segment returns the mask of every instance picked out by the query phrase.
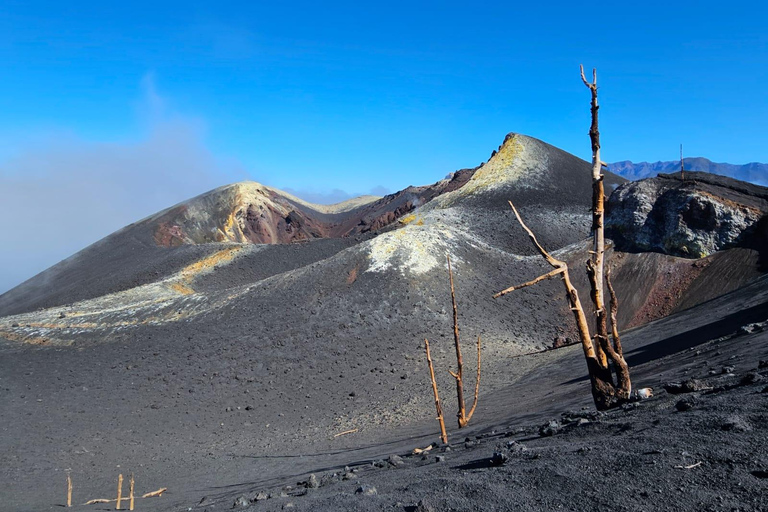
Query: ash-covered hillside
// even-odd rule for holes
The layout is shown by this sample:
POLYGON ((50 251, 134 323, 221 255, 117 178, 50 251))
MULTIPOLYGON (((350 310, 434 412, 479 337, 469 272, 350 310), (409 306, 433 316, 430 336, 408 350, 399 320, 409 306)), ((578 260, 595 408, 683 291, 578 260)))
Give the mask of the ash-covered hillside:
MULTIPOLYGON (((560 284, 553 280, 494 301, 492 293, 540 275, 545 266, 514 219, 507 201, 512 200, 544 246, 572 265, 574 279, 587 296, 582 267, 588 256, 591 195, 590 164, 534 138, 511 133, 488 161, 477 168, 459 171, 430 186, 415 186, 383 198, 367 198, 330 207, 313 205, 252 182, 219 188, 122 229, 0 296, 0 370, 6 391, 0 398, 6 420, 0 450, 9 462, 0 469, 0 479, 18 488, 35 488, 43 475, 69 468, 89 479, 87 485, 100 489, 106 467, 141 468, 142 478, 181 488, 225 485, 259 461, 261 471, 286 454, 332 450, 338 432, 355 431, 346 448, 385 432, 390 437, 421 431, 433 419, 432 398, 425 392, 423 339, 430 338, 441 389, 452 389, 453 380, 446 370, 455 364, 446 257, 450 255, 454 268, 462 339, 469 343, 481 335, 483 351, 483 393, 493 393, 510 384, 510 367, 521 379, 527 364, 521 356, 546 350, 556 341, 575 337, 560 284)), ((758 250, 744 247, 720 251, 696 261, 664 254, 611 252, 608 256, 621 305, 620 327, 640 325, 721 295, 758 276, 758 250)), ((626 181, 607 173, 607 191, 626 181)), ((285 476, 288 466, 275 463, 274 473, 285 476)), ((476 417, 479 423, 492 412, 480 408, 476 417)))

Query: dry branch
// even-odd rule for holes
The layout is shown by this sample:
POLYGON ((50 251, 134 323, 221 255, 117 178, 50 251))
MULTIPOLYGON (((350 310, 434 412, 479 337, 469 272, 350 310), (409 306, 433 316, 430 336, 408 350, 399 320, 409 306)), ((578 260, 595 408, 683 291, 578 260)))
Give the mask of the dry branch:
POLYGON ((359 430, 358 428, 354 428, 349 430, 338 433, 333 436, 334 438, 358 432, 359 430))
POLYGON ((468 423, 471 419, 475 411, 478 402, 481 373, 481 339, 478 334, 477 343, 477 366, 476 383, 474 393, 474 397, 473 404, 467 416, 466 420, 468 423))
POLYGON ((497 298, 507 294, 513 291, 537 284, 539 282, 550 279, 564 272, 564 268, 557 268, 549 272, 532 280, 522 284, 510 287, 495 294, 492 298, 497 298))
POLYGON ((508 201, 520 226, 525 230, 533 244, 545 260, 552 266, 560 271, 571 311, 575 319, 587 365, 591 383, 593 398, 598 409, 605 409, 614 405, 615 390, 611 373, 609 368, 600 364, 595 346, 600 343, 594 343, 591 337, 586 317, 576 289, 570 279, 567 264, 563 261, 558 260, 545 250, 537 240, 535 235, 523 221, 519 213, 512 202, 508 201))
MULTIPOLYGON (((425 346, 426 354, 434 396, 437 418, 439 422, 441 433, 441 442, 447 445, 448 439, 446 429, 437 386, 433 364, 431 357, 429 343, 427 339, 425 339, 425 346)), ((426 451, 425 449, 420 451, 426 451)))
POLYGON ((612 335, 615 351, 619 354, 623 356, 623 351, 618 330, 617 316, 618 302, 611 280, 611 269, 609 265, 606 269, 605 277, 610 299, 610 315, 612 330, 612 335))
MULTIPOLYGON (((562 277, 570 308, 574 315, 582 344, 582 347, 586 358, 596 360, 596 356, 589 332, 587 321, 577 291, 570 281, 567 264, 563 261, 558 260, 549 254, 538 241, 535 235, 524 222, 512 201, 508 201, 520 226, 526 231, 532 243, 547 262, 557 270, 562 277)), ((499 293, 493 296, 496 297, 501 295, 499 293)))
POLYGON ((155 491, 144 494, 141 498, 161 497, 163 493, 167 491, 167 488, 162 488, 155 491))

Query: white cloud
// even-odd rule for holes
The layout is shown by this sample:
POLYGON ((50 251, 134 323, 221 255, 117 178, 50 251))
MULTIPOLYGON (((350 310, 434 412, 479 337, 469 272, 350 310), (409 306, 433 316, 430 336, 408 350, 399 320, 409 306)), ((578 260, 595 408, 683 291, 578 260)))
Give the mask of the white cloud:
POLYGON ((78 250, 122 227, 176 203, 226 183, 246 178, 245 172, 235 163, 218 160, 205 146, 203 123, 199 120, 169 114, 163 98, 157 93, 151 74, 143 80, 144 99, 140 109, 148 124, 145 136, 133 142, 90 142, 71 135, 50 135, 17 150, 14 155, 0 162, 0 228, 4 241, 0 255, 0 293, 67 257, 78 250))

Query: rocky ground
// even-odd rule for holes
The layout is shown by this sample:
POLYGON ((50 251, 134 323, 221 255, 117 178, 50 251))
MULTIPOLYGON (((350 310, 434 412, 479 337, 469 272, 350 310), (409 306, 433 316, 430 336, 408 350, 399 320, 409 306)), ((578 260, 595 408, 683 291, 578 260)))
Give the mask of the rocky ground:
MULTIPOLYGON (((106 352, 89 351, 89 365, 116 376, 118 390, 87 372, 70 372, 71 357, 62 357, 52 380, 35 373, 49 367, 42 358, 26 358, 23 364, 12 351, 3 353, 3 407, 5 411, 1 447, 4 506, 9 510, 56 510, 64 501, 64 469, 72 468, 76 505, 88 499, 114 497, 117 473, 135 473, 138 493, 169 487, 163 497, 139 500, 136 510, 225 510, 236 504, 267 510, 295 507, 310 510, 413 510, 424 500, 437 510, 543 509, 700 510, 765 510, 768 408, 767 384, 768 337, 764 322, 768 317, 768 282, 764 277, 738 292, 628 332, 623 339, 636 386, 654 387, 655 397, 603 415, 593 412, 579 346, 508 359, 508 374, 489 378, 471 426, 461 431, 449 424, 450 450, 437 446, 423 455, 410 455, 414 448, 426 448, 437 440, 437 427, 429 411, 399 411, 407 418, 361 421, 357 432, 334 436, 348 429, 336 424, 321 429, 315 418, 303 416, 295 397, 281 397, 268 391, 262 396, 243 394, 249 376, 235 376, 232 384, 243 383, 239 400, 233 386, 212 386, 204 379, 186 379, 187 388, 153 400, 136 378, 139 367, 148 375, 163 372, 164 359, 143 350, 125 348, 120 359, 105 360, 106 352), (272 429, 258 423, 274 410, 272 429), (508 460, 503 464, 490 464, 496 451, 508 460), (698 379, 685 390, 673 387, 690 379, 698 379), (194 407, 197 394, 205 408, 194 407), (19 444, 23 439, 36 439, 34 444, 19 444), (295 429, 303 424, 314 429, 295 429)), ((357 401, 362 389, 342 389, 336 395, 314 395, 312 400, 327 408, 338 407, 337 401, 357 401)), ((427 396, 430 388, 423 367, 407 374, 427 396)), ((450 387, 442 387, 447 411, 453 410, 450 387)), ((353 415, 375 403, 366 394, 353 415)), ((105 506, 78 506, 74 510, 106 510, 105 506)), ((37 354, 57 354, 48 348, 37 354)), ((193 366, 174 368, 191 372, 193 366)))

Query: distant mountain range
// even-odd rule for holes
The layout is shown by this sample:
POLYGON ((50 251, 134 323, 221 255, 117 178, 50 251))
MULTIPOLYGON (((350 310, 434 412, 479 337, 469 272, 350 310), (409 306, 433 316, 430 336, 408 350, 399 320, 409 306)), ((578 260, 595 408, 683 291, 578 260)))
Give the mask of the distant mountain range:
MULTIPOLYGON (((768 164, 755 162, 739 165, 724 163, 716 163, 702 157, 684 158, 685 170, 706 172, 731 177, 736 179, 761 185, 768 186, 768 164)), ((660 173, 671 173, 680 171, 680 161, 653 162, 655 163, 645 162, 634 163, 630 161, 623 161, 609 164, 607 169, 632 181, 657 176, 660 173)))

